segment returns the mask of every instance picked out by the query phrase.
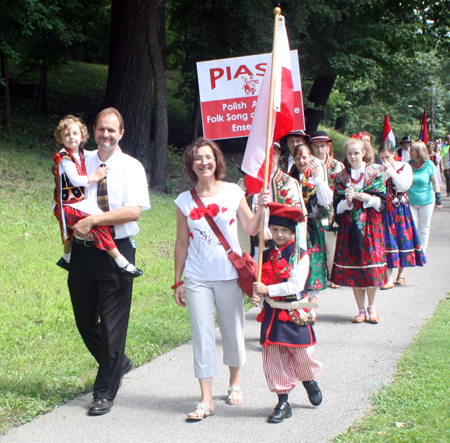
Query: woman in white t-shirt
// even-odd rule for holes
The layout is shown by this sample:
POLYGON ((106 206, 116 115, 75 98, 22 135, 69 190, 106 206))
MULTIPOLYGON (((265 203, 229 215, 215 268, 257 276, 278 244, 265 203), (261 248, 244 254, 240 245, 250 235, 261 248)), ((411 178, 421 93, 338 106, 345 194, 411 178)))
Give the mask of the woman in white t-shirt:
POLYGON ((180 194, 175 201, 177 216, 177 236, 175 250, 175 267, 174 296, 178 305, 188 307, 190 319, 194 354, 194 367, 195 377, 199 379, 201 391, 201 401, 194 412, 188 414, 187 419, 200 420, 214 413, 214 406, 212 396, 212 377, 217 376, 219 371, 215 340, 215 310, 223 342, 224 364, 229 366, 230 376, 227 403, 233 405, 242 403, 244 399, 240 387, 239 368, 245 363, 244 328, 244 295, 237 282, 238 275, 224 248, 212 230, 204 216, 205 212, 212 217, 233 251, 241 253, 237 231, 237 217, 248 234, 255 235, 258 231, 263 205, 268 203, 268 193, 260 195, 259 210, 253 215, 247 204, 244 192, 238 185, 222 181, 226 167, 222 153, 216 143, 210 140, 200 138, 187 148, 184 154, 186 175, 195 183, 195 190, 205 206, 205 210, 198 207, 189 191, 180 194), (185 290, 181 279, 184 272, 185 290))

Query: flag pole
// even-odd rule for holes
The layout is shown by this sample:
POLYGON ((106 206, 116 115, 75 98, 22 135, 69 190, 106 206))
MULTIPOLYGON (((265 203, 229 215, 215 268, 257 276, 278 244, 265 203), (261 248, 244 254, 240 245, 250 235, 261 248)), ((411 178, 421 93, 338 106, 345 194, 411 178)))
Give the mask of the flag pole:
MULTIPOLYGON (((264 176, 263 189, 264 193, 268 189, 270 149, 273 142, 272 137, 272 123, 273 115, 274 93, 276 58, 276 52, 279 16, 280 18, 281 8, 277 7, 274 10, 275 17, 274 24, 274 33, 272 57, 271 70, 271 76, 269 100, 269 109, 266 139, 265 167, 264 176)), ((257 281, 261 283, 262 265, 264 246, 265 208, 263 205, 260 224, 259 241, 258 268, 258 272, 257 281)))

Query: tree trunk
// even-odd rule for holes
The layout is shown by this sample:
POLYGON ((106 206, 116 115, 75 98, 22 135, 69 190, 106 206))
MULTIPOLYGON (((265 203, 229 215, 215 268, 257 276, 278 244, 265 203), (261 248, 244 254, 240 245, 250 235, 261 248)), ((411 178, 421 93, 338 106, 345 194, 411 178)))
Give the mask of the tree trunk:
POLYGON ((192 132, 193 140, 191 141, 195 141, 199 136, 199 128, 200 124, 201 112, 200 99, 197 99, 195 102, 192 121, 192 132))
POLYGON ((324 109, 326 105, 336 79, 336 75, 320 75, 316 77, 308 98, 308 101, 314 104, 314 108, 309 108, 305 109, 306 129, 307 134, 311 134, 317 130, 318 126, 323 118, 324 109))
POLYGON ((0 89, 4 97, 3 116, 2 126, 4 131, 9 135, 9 131, 11 123, 11 101, 9 83, 9 71, 8 58, 5 52, 0 52, 1 70, 1 74, 4 84, 5 85, 0 85, 0 89))
POLYGON ((45 54, 42 61, 40 80, 39 84, 37 101, 36 104, 36 114, 40 114, 42 111, 46 116, 48 113, 48 58, 45 54))
POLYGON ((151 151, 150 140, 152 93, 152 72, 146 36, 146 0, 112 0, 112 7, 110 49, 108 79, 105 97, 104 106, 117 108, 123 116, 125 124, 125 132, 120 144, 121 148, 126 152, 138 158, 148 170, 150 163, 150 155, 151 151))
POLYGON ((75 62, 80 62, 80 60, 79 47, 76 45, 71 45, 70 47, 72 56, 72 60, 75 62))
POLYGON ((346 126, 347 122, 347 116, 345 115, 343 116, 341 116, 336 119, 335 128, 335 129, 343 134, 345 133, 346 126))
POLYGON ((165 7, 165 0, 148 0, 147 7, 147 36, 155 89, 155 133, 154 144, 151 167, 150 184, 154 190, 164 191, 165 185, 165 170, 168 139, 168 119, 165 70, 163 52, 163 47, 160 43, 160 35, 161 29, 165 29, 164 15, 165 7))

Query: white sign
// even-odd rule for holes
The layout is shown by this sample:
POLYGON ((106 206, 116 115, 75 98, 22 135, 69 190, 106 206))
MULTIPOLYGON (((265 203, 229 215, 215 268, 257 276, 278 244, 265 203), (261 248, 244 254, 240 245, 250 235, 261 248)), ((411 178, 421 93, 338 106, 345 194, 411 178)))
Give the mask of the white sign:
MULTIPOLYGON (((197 63, 197 68, 200 96, 204 137, 211 139, 224 139, 248 136, 251 126, 261 83, 271 54, 256 55, 215 60, 197 63)), ((291 58, 295 108, 294 119, 294 129, 304 129, 304 118, 298 52, 290 50, 291 58)))

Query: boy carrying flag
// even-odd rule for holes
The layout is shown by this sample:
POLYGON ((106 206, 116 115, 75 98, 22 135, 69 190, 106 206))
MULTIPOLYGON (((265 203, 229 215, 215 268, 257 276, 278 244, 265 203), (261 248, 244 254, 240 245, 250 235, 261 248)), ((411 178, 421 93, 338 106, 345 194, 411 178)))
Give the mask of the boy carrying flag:
POLYGON ((296 207, 273 202, 267 205, 270 212, 269 226, 275 246, 264 251, 261 282, 254 282, 252 303, 257 307, 264 298, 264 307, 257 319, 261 324, 260 344, 262 345, 263 367, 269 390, 278 394, 278 402, 274 410, 268 417, 268 422, 279 423, 292 416, 292 410, 288 402, 288 394, 301 380, 306 390, 311 404, 318 407, 322 402, 322 394, 315 379, 320 375, 322 364, 315 359, 315 349, 316 339, 313 327, 310 323, 312 319, 308 309, 318 305, 307 303, 307 290, 306 285, 309 269, 309 255, 297 246, 298 241, 294 236, 296 225, 303 217, 302 211, 296 207))

